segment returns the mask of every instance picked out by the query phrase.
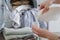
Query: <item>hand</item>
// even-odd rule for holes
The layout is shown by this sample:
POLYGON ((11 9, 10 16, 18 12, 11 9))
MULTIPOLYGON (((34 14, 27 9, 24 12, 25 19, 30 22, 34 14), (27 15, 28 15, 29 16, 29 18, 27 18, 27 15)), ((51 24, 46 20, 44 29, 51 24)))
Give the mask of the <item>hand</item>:
POLYGON ((50 4, 54 3, 50 1, 47 1, 43 3, 40 5, 40 10, 43 9, 42 14, 47 13, 45 12, 49 11, 49 8, 50 4))
POLYGON ((35 25, 32 25, 32 31, 40 37, 46 38, 50 40, 58 40, 58 36, 57 35, 50 32, 44 29, 39 28, 35 25))
POLYGON ((49 6, 44 3, 43 2, 40 6, 40 10, 43 9, 42 14, 46 13, 49 9, 49 6))

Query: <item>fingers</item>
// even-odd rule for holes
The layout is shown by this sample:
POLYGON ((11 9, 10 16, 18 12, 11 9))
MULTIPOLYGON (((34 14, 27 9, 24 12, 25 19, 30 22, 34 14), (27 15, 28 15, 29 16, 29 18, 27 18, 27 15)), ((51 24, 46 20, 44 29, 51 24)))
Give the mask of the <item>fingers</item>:
POLYGON ((44 8, 44 5, 41 5, 40 8, 40 10, 44 8))
POLYGON ((49 4, 46 3, 43 3, 40 5, 40 10, 42 10, 42 14, 46 13, 49 10, 49 4), (42 9, 43 9, 43 10, 42 9))
POLYGON ((41 4, 40 6, 40 10, 44 8, 45 8, 45 4, 41 4))
POLYGON ((49 7, 45 7, 42 12, 42 14, 47 13, 45 12, 49 11, 49 7))

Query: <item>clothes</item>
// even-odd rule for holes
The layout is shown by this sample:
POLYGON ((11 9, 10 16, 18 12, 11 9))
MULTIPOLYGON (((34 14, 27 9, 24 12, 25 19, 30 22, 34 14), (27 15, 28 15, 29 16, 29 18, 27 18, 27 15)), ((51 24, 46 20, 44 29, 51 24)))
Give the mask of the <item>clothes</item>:
POLYGON ((32 35, 31 35, 21 38, 16 38, 10 40, 38 40, 32 35))
POLYGON ((38 26, 40 26, 43 28, 44 26, 45 28, 45 26, 44 22, 40 20, 38 22, 37 16, 36 18, 35 14, 38 13, 38 9, 32 8, 30 7, 32 6, 26 5, 22 5, 18 7, 17 6, 16 10, 13 11, 13 14, 11 14, 11 18, 15 23, 14 28, 25 27, 31 27, 34 22, 37 22, 38 26), (16 26, 16 24, 17 24, 17 25, 16 26), (20 26, 20 24, 21 24, 21 25, 20 26), (42 25, 40 25, 40 24, 41 24, 42 25))
MULTIPOLYGON (((31 28, 29 27, 21 28, 17 29, 11 28, 6 28, 5 26, 4 30, 4 34, 7 36, 11 35, 21 35, 28 34, 32 35, 33 34, 31 28)), ((20 37, 21 37, 22 36, 20 36, 20 37)))
MULTIPOLYGON (((22 27, 26 27, 26 26, 28 27, 27 24, 29 25, 30 28, 30 23, 26 23, 27 21, 26 21, 26 16, 30 17, 28 16, 30 13, 28 14, 28 12, 26 13, 26 11, 27 11, 32 8, 29 5, 23 5, 18 7, 18 8, 16 8, 16 10, 13 13, 11 17, 12 19, 16 24, 15 24, 15 27, 16 27, 16 25, 18 23, 17 28, 18 26, 20 27, 20 26, 22 26, 22 27), (17 22, 17 20, 19 21, 17 22), (22 14, 22 13, 24 13, 22 14), (16 18, 17 18, 17 19, 16 18), (20 24, 21 24, 21 25, 20 24), (20 26, 19 26, 20 25, 20 26)), ((27 20, 30 21, 30 18, 28 19, 27 20)))
MULTIPOLYGON (((26 6, 24 8, 23 7, 22 8, 20 7, 18 8, 18 13, 17 10, 14 10, 14 12, 12 13, 12 10, 10 9, 10 2, 8 2, 8 1, 10 1, 10 0, 7 0, 7 2, 4 0, 4 11, 3 11, 4 13, 3 13, 3 17, 4 17, 3 21, 1 21, 3 23, 1 24, 2 26, 1 27, 2 27, 1 29, 3 28, 4 29, 5 27, 8 28, 8 31, 5 32, 8 32, 7 34, 5 35, 5 33, 4 33, 5 38, 9 38, 10 37, 10 38, 13 38, 13 36, 15 37, 17 37, 17 35, 14 35, 18 31, 18 33, 17 34, 21 34, 19 33, 20 31, 19 31, 16 29, 17 31, 16 32, 14 28, 20 28, 21 27, 21 23, 20 22, 22 22, 22 24, 25 26, 25 28, 27 27, 31 27, 32 24, 32 22, 36 21, 35 14, 38 11, 35 8, 31 10, 30 11, 31 7, 30 6, 27 7, 26 6), (29 9, 28 11, 26 10, 25 14, 23 14, 24 16, 23 16, 20 18, 22 12, 21 13, 19 13, 21 10, 23 8, 23 9, 29 9), (11 32, 11 29, 9 29, 9 28, 15 27, 13 28, 13 31, 11 32), (10 34, 10 35, 7 35, 9 32, 12 33, 13 35, 10 34), (22 21, 21 20, 24 20, 24 22, 22 21), (24 17, 24 19, 22 19, 24 17), (6 37, 6 35, 8 36, 6 37), (9 4, 8 3, 9 3, 9 4), (16 12, 17 12, 17 13, 16 12), (21 20, 20 20, 21 19, 21 20), (27 23, 26 23, 27 22, 27 23), (24 24, 23 23, 24 23, 24 24), (15 25, 16 24, 16 25, 15 25), (26 25, 25 25, 26 24, 26 25), (13 32, 14 31, 14 32, 13 32), (14 32, 15 32, 15 33, 14 32)), ((26 29, 26 30, 19 29, 22 30, 21 32, 23 33, 23 32, 26 32, 26 30, 28 31, 28 34, 26 35, 25 33, 24 35, 18 35, 18 38, 19 36, 28 36, 29 33, 31 30, 26 29)), ((24 27, 22 26, 22 27, 24 27)), ((23 28, 23 29, 25 29, 23 28)), ((1 1, 1 0, 0 0, 1 1)), ((29 28, 30 29, 30 28, 29 28)), ((7 29, 6 30, 7 30, 7 29)), ((4 30, 3 30, 4 31, 4 30)), ((30 35, 31 35, 31 34, 30 35)), ((33 34, 32 34, 33 35, 33 34)))
POLYGON ((3 27, 2 26, 4 20, 3 16, 4 18, 3 14, 4 16, 4 11, 3 6, 4 8, 3 4, 3 0, 0 0, 0 29, 1 31, 3 27))
MULTIPOLYGON (((20 19, 19 18, 20 17, 20 14, 18 13, 17 14, 16 13, 14 14, 12 13, 12 10, 11 11, 7 3, 4 1, 4 13, 3 14, 1 14, 2 19, 1 19, 1 25, 0 26, 1 26, 1 30, 3 27, 11 27, 14 26, 15 23, 17 24, 15 25, 16 27, 21 27, 20 19), (13 21, 12 19, 16 19, 14 17, 18 18, 16 20, 13 21), (12 14, 13 16, 10 15, 12 14), (3 15, 3 17, 2 16, 3 15), (3 18, 3 17, 5 17, 3 18), (10 18, 10 17, 12 17, 10 18), (11 19, 11 18, 13 18, 11 19), (19 20, 17 21, 17 20, 19 20), (14 23, 14 22, 16 22, 14 23), (15 16, 14 16, 15 15, 15 16), (18 15, 19 15, 19 16, 18 15), (13 24, 13 25, 12 25, 13 24)), ((34 18, 32 18, 32 15, 34 15, 35 13, 37 13, 37 10, 35 8, 32 10, 26 12, 25 16, 26 15, 24 19, 24 24, 26 26, 26 25, 29 25, 30 27, 29 22, 26 23, 26 22, 28 18, 26 18, 26 16, 28 17, 27 15, 31 16, 29 19, 31 21, 31 19, 34 19, 34 18), (30 12, 33 14, 30 14, 30 12), (32 13, 34 11, 34 13, 32 13), (29 13, 29 14, 28 14, 29 13), (26 19, 25 18, 26 18, 26 19), (25 23, 26 23, 26 24, 25 23)), ((26 6, 23 6, 23 7, 21 6, 15 9, 18 9, 18 12, 22 9, 28 9, 28 8, 31 9, 31 7, 29 6, 27 7, 26 6)), ((45 27, 44 21, 42 21, 43 23, 42 23, 42 27, 44 23, 44 27, 45 27)), ((23 21, 22 21, 22 24, 23 24, 23 21)), ((15 12, 16 10, 14 10, 15 12)), ((31 22, 30 24, 32 24, 31 22)), ((10 2, 9 5, 10 5, 10 2)), ((6 0, 7 1, 7 0, 6 0)), ((41 23, 41 22, 40 22, 41 23)))
MULTIPOLYGON (((2 3, 2 0, 0 0, 0 15, 1 13, 0 19, 1 17, 0 22, 0 30, 5 27, 12 27, 13 22, 10 18, 10 14, 13 14, 11 9, 10 0, 4 0, 2 3), (3 6, 4 4, 3 9, 2 9, 1 5, 3 4, 3 6), (2 12, 3 10, 3 14, 2 12), (5 3, 3 3, 3 2, 4 2, 5 3), (3 16, 3 17, 2 18, 2 16, 3 16)), ((26 7, 25 6, 25 8, 26 8, 26 7)), ((20 9, 20 8, 19 7, 19 9, 20 9)), ((44 23, 44 22, 43 21, 43 23, 44 23)))
MULTIPOLYGON (((21 11, 21 9, 23 9, 24 8, 24 6, 19 7, 18 10, 14 10, 10 17, 15 22, 15 24, 13 24, 14 27, 18 26, 17 27, 20 27, 21 24, 20 22, 20 11, 21 11), (22 8, 20 9, 20 8, 22 8), (18 11, 18 10, 20 10, 18 11)), ((27 9, 27 7, 25 7, 25 9, 27 9)), ((30 8, 28 7, 28 8, 30 8)))
POLYGON ((4 23, 3 21, 4 27, 8 27, 8 28, 12 27, 12 25, 13 21, 10 19, 10 15, 12 12, 8 6, 8 5, 5 0, 4 1, 4 23))
MULTIPOLYGON (((19 13, 16 13, 16 11, 14 11, 15 13, 11 13, 10 12, 8 13, 8 12, 5 12, 5 15, 4 15, 5 16, 5 19, 4 22, 5 22, 3 33, 4 32, 4 36, 9 39, 9 38, 15 38, 18 37, 21 38, 21 37, 26 37, 26 36, 33 35, 32 31, 30 27, 20 28, 20 16, 19 13), (17 25, 14 24, 16 23, 17 25), (14 27, 13 29, 12 27, 14 27), (18 29, 15 29, 18 28, 18 29), (8 15, 6 16, 6 15, 8 15), (8 37, 10 37, 8 38, 8 37), (10 14, 9 14, 10 13, 10 14), (6 36, 7 36, 7 37, 6 36)), ((5 10, 10 11, 8 9, 5 10)), ((29 7, 28 7, 29 8, 29 7)))

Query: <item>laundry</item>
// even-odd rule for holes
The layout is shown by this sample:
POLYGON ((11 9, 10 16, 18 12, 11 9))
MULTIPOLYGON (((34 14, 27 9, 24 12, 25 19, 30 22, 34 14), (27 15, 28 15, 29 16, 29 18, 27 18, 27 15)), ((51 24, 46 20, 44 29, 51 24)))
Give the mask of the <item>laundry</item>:
MULTIPOLYGON (((9 39, 15 38, 18 37, 22 38, 23 37, 29 36, 30 35, 34 35, 34 34, 31 29, 33 23, 36 22, 38 26, 40 26, 39 21, 38 21, 36 16, 35 15, 38 11, 39 10, 35 8, 31 8, 30 5, 22 5, 18 7, 11 13, 10 12, 9 18, 10 16, 10 20, 8 22, 6 19, 5 24, 7 26, 4 26, 4 31, 3 31, 6 38, 7 38, 7 40, 9 35, 9 39), (11 24, 9 28, 9 26, 8 23, 11 24), (12 24, 13 24, 13 25, 12 26, 12 24), (19 36, 18 35, 19 33, 19 36), (15 36, 16 36, 16 37, 15 37, 15 36)), ((43 21, 42 26, 44 23, 43 21)), ((44 26, 45 28, 45 25, 44 26)))
MULTIPOLYGON (((4 17, 3 30, 4 38, 7 39, 20 38, 22 38, 28 36, 29 38, 29 35, 34 35, 32 36, 36 37, 32 31, 32 29, 31 28, 33 23, 34 23, 35 21, 39 28, 40 26, 40 22, 39 24, 40 20, 38 22, 38 19, 35 15, 36 13, 37 15, 39 10, 35 8, 33 8, 29 5, 21 5, 14 9, 12 9, 10 8, 11 6, 6 3, 8 2, 5 2, 4 5, 5 5, 5 9, 3 10, 5 10, 4 17), (10 6, 10 7, 9 7, 9 6, 10 6)), ((44 21, 42 21, 42 25, 44 24, 44 28, 45 26, 44 21)), ((41 27, 42 27, 42 26, 41 26, 41 27)))
MULTIPOLYGON (((24 27, 24 28, 21 28, 21 22, 20 21, 21 18, 20 18, 20 15, 18 11, 16 15, 16 11, 14 11, 15 13, 12 13, 12 12, 6 3, 5 6, 7 8, 5 9, 5 14, 4 14, 4 26, 3 26, 4 28, 3 28, 3 34, 4 34, 4 37, 5 39, 13 39, 13 38, 16 38, 19 37, 19 38, 25 37, 30 35, 33 35, 32 31, 30 27, 24 27), (8 12, 10 12, 8 13, 8 12), (16 19, 16 18, 18 18, 16 19), (17 28, 19 28, 17 29, 17 28), (7 16, 6 16, 7 15, 7 16), (18 21, 17 20, 18 20, 18 21), (19 35, 18 34, 19 34, 19 35), (22 35, 21 35, 22 34, 22 35)), ((26 7, 25 8, 27 8, 27 9, 30 8, 29 6, 28 8, 26 7)), ((24 6, 23 6, 24 7, 24 6)))
MULTIPOLYGON (((37 13, 39 10, 35 8, 31 8, 31 6, 30 5, 22 5, 22 6, 20 6, 14 10, 14 13, 11 13, 12 10, 11 10, 11 6, 10 6, 11 5, 6 2, 4 4, 6 6, 6 9, 4 9, 5 10, 5 13, 4 13, 4 21, 2 26, 4 26, 4 27, 13 27, 13 26, 17 28, 21 27, 21 26, 27 26, 27 25, 31 26, 31 23, 28 22, 26 23, 27 20, 30 20, 32 22, 33 21, 35 17, 34 16, 35 14, 39 14, 37 13), (24 18, 24 24, 23 24, 23 20, 22 21, 20 20, 20 18, 19 19, 21 13, 19 13, 20 11, 23 10, 22 8, 24 8, 26 11, 24 15, 25 16, 25 18, 24 18), (30 16, 30 19, 26 18, 26 16, 28 17, 27 15, 29 15, 30 16), (29 11, 27 9, 29 9, 29 11), (11 20, 10 18, 12 18, 11 20), (21 23, 19 21, 21 21, 21 23), (22 23, 23 25, 21 25, 22 23), (28 13, 28 12, 30 12, 28 13), (34 15, 32 16, 32 15, 34 15), (34 17, 32 18, 32 17, 34 17), (31 20, 31 19, 33 19, 31 20), (14 20, 12 21, 12 20, 14 20), (13 22, 13 21, 15 21, 13 22), (12 24, 14 24, 12 25, 12 24), (10 6, 10 7, 9 6, 10 6), (18 11, 18 12, 17 11, 18 11), (9 12, 9 13, 8 13, 9 12), (17 12, 17 13, 16 12, 17 12), (31 13, 31 14, 30 14, 31 13), (19 15, 19 16, 18 16, 19 15), (25 16, 26 15, 26 16, 25 16), (15 23, 14 22, 15 22, 15 23)), ((43 23, 42 23, 42 26, 44 24, 44 21, 42 21, 43 23)), ((4 28, 3 27, 1 29, 4 28)), ((5 1, 8 1, 8 0, 5 1)), ((41 23, 41 22, 40 22, 41 23)))
MULTIPOLYGON (((19 28, 19 27, 31 27, 33 22, 36 22, 37 21, 39 26, 39 22, 41 22, 40 24, 42 24, 41 26, 44 24, 44 21, 41 22, 41 20, 38 21, 37 17, 34 15, 38 13, 38 9, 35 8, 31 8, 31 6, 28 5, 22 5, 16 8, 16 9, 13 11, 13 13, 11 14, 11 18, 15 22, 15 25, 14 28, 19 28), (18 24, 17 26, 16 24, 18 24), (22 22, 20 23, 20 22, 22 22), (19 17, 18 16, 19 16, 19 17), (20 24, 21 24, 21 25, 20 24)), ((46 26, 44 25, 44 27, 46 26)))
POLYGON ((36 40, 36 37, 35 39, 33 35, 30 35, 22 38, 14 38, 9 40, 36 40))
POLYGON ((2 26, 4 20, 3 19, 3 12, 4 14, 3 10, 4 11, 3 7, 3 3, 2 2, 4 1, 0 0, 0 31, 1 31, 3 27, 2 26))
POLYGON ((32 32, 31 28, 27 27, 18 29, 10 28, 4 28, 4 33, 7 35, 19 35, 28 34, 32 34, 32 32))

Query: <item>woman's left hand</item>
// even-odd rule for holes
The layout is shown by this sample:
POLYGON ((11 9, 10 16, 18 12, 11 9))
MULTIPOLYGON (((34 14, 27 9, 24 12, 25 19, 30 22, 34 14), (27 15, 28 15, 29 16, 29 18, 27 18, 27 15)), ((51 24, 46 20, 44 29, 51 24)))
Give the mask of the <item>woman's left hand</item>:
POLYGON ((46 2, 40 4, 40 10, 43 9, 42 14, 47 13, 45 12, 49 11, 49 6, 54 2, 49 0, 48 1, 44 1, 46 2))

